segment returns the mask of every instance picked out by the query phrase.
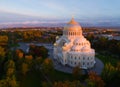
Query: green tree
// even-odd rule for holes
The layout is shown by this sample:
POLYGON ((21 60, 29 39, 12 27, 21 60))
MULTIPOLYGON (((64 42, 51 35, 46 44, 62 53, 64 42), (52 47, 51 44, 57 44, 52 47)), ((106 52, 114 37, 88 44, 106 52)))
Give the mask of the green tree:
POLYGON ((102 72, 102 75, 101 75, 104 81, 108 82, 112 81, 112 80, 114 77, 116 73, 116 68, 109 63, 107 63, 104 68, 102 72))

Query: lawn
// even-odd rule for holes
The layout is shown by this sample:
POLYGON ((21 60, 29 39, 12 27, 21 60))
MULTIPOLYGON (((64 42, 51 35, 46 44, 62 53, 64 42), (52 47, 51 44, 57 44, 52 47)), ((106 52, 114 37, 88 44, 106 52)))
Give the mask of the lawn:
POLYGON ((109 63, 111 63, 114 67, 116 65, 118 61, 120 61, 119 59, 115 58, 110 55, 103 55, 97 54, 96 57, 100 59, 100 61, 101 59, 104 64, 109 63))
POLYGON ((24 76, 21 82, 21 83, 20 87, 40 87, 41 85, 41 80, 43 80, 43 79, 39 71, 33 71, 27 74, 25 75, 27 76, 24 76))
POLYGON ((55 70, 51 76, 50 77, 51 80, 54 81, 59 81, 70 80, 74 80, 73 75, 71 74, 66 73, 59 71, 55 70))
MULTIPOLYGON (((44 77, 42 75, 39 71, 33 71, 27 74, 25 75, 27 76, 21 77, 24 79, 22 79, 20 87, 41 87, 42 81, 45 81, 44 77)), ((52 82, 56 81, 60 81, 69 80, 71 81, 75 79, 73 78, 72 74, 70 74, 62 72, 55 70, 51 76, 48 76, 49 78, 52 82)))

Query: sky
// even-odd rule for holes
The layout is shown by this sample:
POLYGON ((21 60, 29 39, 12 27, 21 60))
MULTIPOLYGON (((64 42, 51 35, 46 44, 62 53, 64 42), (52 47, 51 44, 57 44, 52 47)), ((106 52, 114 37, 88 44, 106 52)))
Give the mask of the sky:
POLYGON ((103 22, 103 24, 106 22, 114 22, 118 24, 119 24, 120 20, 120 0, 0 0, 0 23, 10 23, 14 22, 18 23, 21 22, 25 22, 34 21, 34 23, 38 22, 39 21, 46 21, 44 20, 51 22, 52 20, 52 22, 57 20, 61 21, 68 21, 73 17, 77 20, 81 22, 92 22, 90 23, 97 22, 103 22))

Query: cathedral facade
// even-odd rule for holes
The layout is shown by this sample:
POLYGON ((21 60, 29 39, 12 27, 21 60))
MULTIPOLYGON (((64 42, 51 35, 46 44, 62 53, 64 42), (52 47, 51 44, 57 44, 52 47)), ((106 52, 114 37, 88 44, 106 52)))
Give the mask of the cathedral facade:
POLYGON ((66 24, 66 25, 63 30, 63 35, 60 37, 56 37, 56 42, 54 44, 54 52, 53 50, 54 59, 59 62, 63 65, 67 65, 73 67, 78 66, 83 69, 93 68, 92 67, 94 66, 95 62, 95 50, 91 48, 91 44, 90 43, 82 34, 82 29, 78 22, 76 22, 72 17, 72 20, 66 24))

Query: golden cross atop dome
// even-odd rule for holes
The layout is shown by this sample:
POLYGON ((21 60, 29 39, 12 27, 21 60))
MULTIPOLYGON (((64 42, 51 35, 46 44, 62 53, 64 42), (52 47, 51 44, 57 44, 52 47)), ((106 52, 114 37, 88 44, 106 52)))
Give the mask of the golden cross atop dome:
POLYGON ((75 21, 73 16, 70 22, 67 23, 70 24, 74 24, 72 25, 76 24, 75 25, 79 23, 75 21))

